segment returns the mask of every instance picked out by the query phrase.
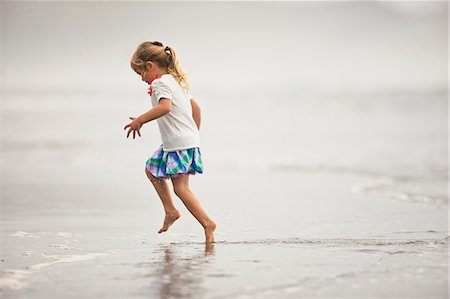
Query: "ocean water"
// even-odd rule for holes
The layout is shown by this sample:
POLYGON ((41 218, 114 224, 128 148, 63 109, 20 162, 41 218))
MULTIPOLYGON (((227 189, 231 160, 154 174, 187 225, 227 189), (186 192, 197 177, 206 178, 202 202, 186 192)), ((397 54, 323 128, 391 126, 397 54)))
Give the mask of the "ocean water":
MULTIPOLYGON (((423 203, 444 209, 447 204, 447 103, 445 93, 437 91, 429 94, 381 95, 343 95, 323 96, 314 94, 294 96, 275 101, 268 97, 241 98, 229 100, 205 93, 198 96, 202 111, 201 141, 205 167, 205 178, 226 173, 238 184, 260 174, 292 176, 299 174, 338 174, 360 178, 362 182, 352 187, 352 192, 383 196, 402 201, 423 203), (239 177, 232 173, 244 173, 247 178, 239 177)), ((5 210, 12 209, 18 199, 7 201, 11 191, 18 197, 16 184, 34 184, 48 192, 44 184, 68 185, 87 184, 93 186, 121 181, 124 187, 131 183, 122 181, 125 172, 131 181, 141 181, 146 160, 161 143, 156 122, 144 124, 141 137, 127 139, 123 128, 129 121, 128 116, 135 116, 151 108, 143 95, 130 104, 119 97, 97 96, 84 96, 67 93, 47 96, 20 95, 7 97, 3 105, 4 127, 15 130, 4 130, 3 143, 6 203, 5 210)), ((58 204, 63 204, 64 199, 57 199, 58 204)))

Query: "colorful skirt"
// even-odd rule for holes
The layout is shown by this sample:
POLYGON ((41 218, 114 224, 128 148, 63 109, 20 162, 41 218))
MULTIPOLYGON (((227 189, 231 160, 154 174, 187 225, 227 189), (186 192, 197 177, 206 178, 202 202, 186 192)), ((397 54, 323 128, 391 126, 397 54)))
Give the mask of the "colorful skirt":
POLYGON ((203 173, 203 166, 200 148, 198 147, 186 149, 167 152, 163 151, 162 144, 146 162, 146 169, 157 178, 168 179, 171 177, 177 177, 185 174, 194 175, 197 173, 203 173))

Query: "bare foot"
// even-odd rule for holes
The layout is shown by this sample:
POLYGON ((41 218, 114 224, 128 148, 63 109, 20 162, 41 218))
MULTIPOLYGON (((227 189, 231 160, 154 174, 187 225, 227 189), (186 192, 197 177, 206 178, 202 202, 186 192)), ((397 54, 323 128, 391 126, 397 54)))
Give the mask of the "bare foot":
POLYGON ((157 232, 160 233, 167 231, 168 229, 168 228, 182 215, 178 211, 167 213, 166 213, 163 226, 163 227, 157 232))
POLYGON ((205 243, 209 243, 214 242, 214 232, 216 228, 216 223, 212 221, 211 221, 204 227, 205 233, 205 243))

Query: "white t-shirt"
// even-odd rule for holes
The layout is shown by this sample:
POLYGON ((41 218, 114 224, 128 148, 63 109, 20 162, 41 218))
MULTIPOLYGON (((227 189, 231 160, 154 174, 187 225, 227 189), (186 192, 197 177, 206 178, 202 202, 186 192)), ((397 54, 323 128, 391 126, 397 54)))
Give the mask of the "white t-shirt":
POLYGON ((200 147, 200 141, 199 132, 192 115, 192 108, 190 100, 192 97, 190 93, 186 94, 184 90, 172 74, 164 74, 160 77, 152 81, 152 97, 151 95, 152 106, 156 106, 161 98, 166 98, 172 100, 172 110, 165 115, 156 119, 160 132, 164 151, 172 151, 185 149, 195 147, 200 147))

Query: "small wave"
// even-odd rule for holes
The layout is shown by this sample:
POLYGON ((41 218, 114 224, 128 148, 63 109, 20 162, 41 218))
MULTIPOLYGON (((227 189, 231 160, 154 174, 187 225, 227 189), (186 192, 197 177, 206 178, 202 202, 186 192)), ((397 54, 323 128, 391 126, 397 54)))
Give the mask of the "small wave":
POLYGON ((45 232, 39 232, 36 234, 30 232, 22 231, 17 231, 13 233, 8 236, 14 237, 18 237, 25 238, 25 237, 30 238, 40 238, 43 236, 48 236, 62 238, 68 238, 79 237, 83 235, 78 233, 64 232, 49 232, 43 231, 45 232))
POLYGON ((386 253, 391 255, 400 254, 423 254, 423 252, 419 251, 415 251, 397 250, 391 251, 387 250, 373 249, 367 248, 363 248, 361 249, 354 249, 354 251, 372 253, 370 252, 379 253, 379 252, 386 253))
POLYGON ((99 256, 107 255, 113 251, 109 250, 104 252, 96 252, 78 255, 48 255, 43 258, 51 260, 50 261, 39 263, 26 268, 26 270, 22 269, 6 269, 2 271, 0 278, 0 290, 10 289, 15 290, 21 289, 27 286, 25 281, 28 276, 44 268, 60 263, 75 263, 79 262, 93 259, 99 256))
POLYGON ((406 180, 405 178, 401 178, 389 177, 384 176, 364 183, 353 185, 350 189, 355 193, 372 194, 403 201, 414 203, 428 204, 436 207, 440 209, 446 209, 448 205, 448 198, 440 197, 418 194, 412 194, 414 193, 396 191, 395 189, 397 185, 406 180))
POLYGON ((9 235, 9 236, 16 237, 25 238, 23 237, 34 238, 40 238, 41 236, 33 234, 34 233, 31 233, 23 231, 17 231, 14 233, 9 235))
POLYGON ((369 181, 351 186, 351 190, 355 193, 374 194, 389 198, 400 200, 413 203, 419 203, 431 205, 441 209, 447 208, 448 204, 448 197, 444 196, 434 196, 422 194, 418 194, 411 192, 397 191, 396 187, 403 183, 414 182, 416 185, 427 179, 432 179, 438 181, 443 181, 447 182, 447 173, 442 171, 435 171, 425 178, 417 177, 408 175, 400 176, 391 176, 378 172, 369 170, 347 167, 324 165, 279 164, 268 167, 273 172, 282 171, 315 172, 335 173, 345 175, 350 175, 360 177, 366 177, 369 181))

